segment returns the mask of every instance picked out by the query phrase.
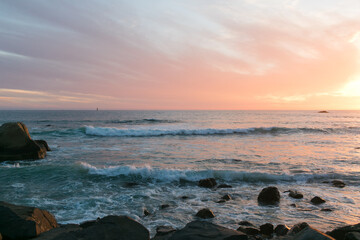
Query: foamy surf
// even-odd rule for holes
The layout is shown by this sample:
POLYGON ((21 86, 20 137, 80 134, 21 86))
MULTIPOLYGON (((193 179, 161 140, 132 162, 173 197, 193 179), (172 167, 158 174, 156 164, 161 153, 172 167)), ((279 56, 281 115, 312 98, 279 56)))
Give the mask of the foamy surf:
POLYGON ((274 127, 246 128, 231 128, 227 129, 205 128, 143 128, 125 128, 107 127, 103 127, 85 126, 85 132, 87 135, 100 136, 135 137, 145 137, 168 136, 180 136, 203 135, 218 135, 247 134, 285 134, 303 132, 319 132, 326 133, 329 131, 324 129, 302 128, 292 128, 274 127))
POLYGON ((181 169, 168 169, 154 168, 150 166, 131 166, 127 165, 123 166, 119 166, 97 167, 85 162, 80 162, 80 164, 83 168, 87 169, 89 174, 106 176, 111 177, 127 177, 132 179, 141 181, 143 180, 161 182, 176 182, 183 181, 196 182, 204 178, 215 178, 222 181, 232 182, 255 183, 265 183, 288 182, 302 182, 317 181, 340 178, 347 178, 347 176, 341 176, 338 174, 293 174, 295 175, 287 174, 273 174, 262 172, 252 172, 229 170, 203 170, 181 169))

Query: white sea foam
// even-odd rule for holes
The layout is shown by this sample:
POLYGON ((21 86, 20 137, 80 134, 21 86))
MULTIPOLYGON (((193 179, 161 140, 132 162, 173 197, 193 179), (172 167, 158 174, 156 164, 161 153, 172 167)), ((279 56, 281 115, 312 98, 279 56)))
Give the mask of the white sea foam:
POLYGON ((240 128, 226 129, 206 128, 200 129, 202 128, 153 128, 149 127, 149 128, 144 127, 138 128, 123 128, 107 127, 103 127, 85 126, 85 132, 87 135, 102 136, 107 136, 130 137, 150 137, 154 136, 179 135, 217 135, 240 134, 244 134, 257 133, 261 134, 274 133, 285 133, 293 131, 297 131, 296 129, 282 128, 277 127, 259 128, 240 128))
POLYGON ((328 179, 340 177, 333 174, 296 174, 292 175, 288 174, 273 174, 262 172, 252 172, 228 170, 203 170, 181 169, 167 169, 153 168, 150 166, 127 166, 129 165, 121 166, 97 167, 84 162, 80 162, 81 166, 88 170, 90 174, 107 176, 111 177, 118 176, 131 177, 140 180, 151 180, 163 182, 170 182, 183 180, 190 181, 197 181, 204 178, 214 178, 226 181, 253 182, 278 182, 282 181, 287 182, 304 182, 316 179, 328 179))

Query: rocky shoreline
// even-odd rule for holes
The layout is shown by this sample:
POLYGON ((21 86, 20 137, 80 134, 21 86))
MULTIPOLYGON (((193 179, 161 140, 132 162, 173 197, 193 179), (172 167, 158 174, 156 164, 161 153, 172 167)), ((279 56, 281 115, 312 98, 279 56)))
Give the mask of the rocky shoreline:
MULTIPOLYGON (((247 221, 240 221, 238 229, 231 229, 218 225, 214 224, 207 220, 216 217, 210 209, 206 208, 200 210, 195 215, 198 219, 191 222, 181 229, 175 229, 170 226, 157 226, 155 236, 151 239, 149 230, 141 224, 128 216, 119 216, 111 215, 78 224, 58 224, 54 216, 48 211, 33 207, 15 205, 4 202, 0 202, 0 240, 24 240, 28 239, 45 240, 91 240, 95 239, 112 240, 120 239, 135 240, 180 240, 184 239, 193 240, 203 240, 207 239, 222 240, 235 240, 239 239, 250 240, 263 240, 267 239, 282 240, 328 240, 332 239, 341 240, 360 240, 360 224, 344 226, 325 233, 314 228, 305 222, 298 223, 290 228, 285 224, 280 224, 276 226, 270 223, 266 223, 260 226, 256 226, 247 221)), ((262 189, 258 196, 258 204, 263 205, 277 205, 280 201, 280 194, 278 189, 273 186, 262 189)), ((217 185, 215 179, 203 179, 199 181, 199 187, 213 188, 217 185)), ((298 199, 303 197, 301 193, 290 189, 289 196, 298 199)), ((315 197, 311 200, 313 204, 322 204, 324 200, 319 197, 315 197)), ((224 196, 221 200, 229 201, 231 196, 224 196)), ((144 217, 148 214, 144 210, 144 217)))

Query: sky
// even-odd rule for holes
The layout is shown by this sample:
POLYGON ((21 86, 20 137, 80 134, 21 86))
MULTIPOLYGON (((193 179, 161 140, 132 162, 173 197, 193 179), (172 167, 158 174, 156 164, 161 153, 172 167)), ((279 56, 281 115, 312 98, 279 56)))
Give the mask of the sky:
POLYGON ((0 4, 0 109, 153 109, 176 110, 180 109, 269 110, 360 110, 360 1, 356 0, 151 0, 88 0, 84 1, 62 0, 55 1, 41 0, 24 1, 2 0, 0 4))

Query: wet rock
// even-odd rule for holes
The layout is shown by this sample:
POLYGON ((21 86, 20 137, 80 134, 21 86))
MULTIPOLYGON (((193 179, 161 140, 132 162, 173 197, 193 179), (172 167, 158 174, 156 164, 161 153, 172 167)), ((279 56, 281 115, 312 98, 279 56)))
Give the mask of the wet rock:
POLYGON ((207 208, 203 208, 205 209, 202 209, 199 211, 198 212, 196 215, 197 217, 205 219, 212 218, 216 217, 215 216, 213 212, 209 209, 207 208))
POLYGON ((254 227, 240 227, 236 230, 239 231, 240 231, 246 234, 251 236, 258 235, 260 234, 260 230, 254 227))
POLYGON ((134 182, 126 182, 124 185, 124 187, 130 188, 140 185, 138 183, 134 182))
POLYGON ((142 225, 134 220, 126 216, 108 216, 92 222, 94 224, 91 224, 86 227, 78 229, 75 225, 74 230, 64 231, 60 231, 56 235, 55 229, 50 231, 42 236, 41 234, 39 239, 37 238, 34 240, 97 240, 95 239, 108 240, 122 239, 131 240, 145 240, 150 239, 149 231, 142 225))
POLYGON ((298 206, 294 203, 292 204, 288 205, 295 208, 298 206))
POLYGON ((332 212, 333 210, 328 208, 324 208, 319 211, 329 212, 332 212))
POLYGON ((301 199, 303 198, 303 194, 295 190, 289 190, 289 197, 296 199, 301 199))
POLYGON ((262 190, 258 196, 258 203, 264 205, 276 205, 279 203, 280 199, 280 195, 279 191, 277 187, 269 186, 271 187, 269 187, 262 189, 262 190))
POLYGON ((327 111, 318 111, 318 113, 330 113, 327 111))
POLYGON ((359 223, 355 225, 350 225, 338 228, 335 229, 329 232, 327 232, 327 234, 338 240, 344 240, 347 233, 354 232, 359 232, 360 234, 360 223, 359 223))
POLYGON ((43 150, 47 151, 51 151, 51 150, 46 141, 44 140, 34 140, 43 150))
POLYGON ((198 186, 206 188, 212 188, 216 186, 217 184, 215 179, 213 178, 209 178, 205 179, 201 179, 198 183, 198 186))
POLYGON ((223 198, 220 199, 227 201, 231 200, 232 199, 230 195, 228 194, 225 195, 221 197, 223 198))
MULTIPOLYGON (((70 232, 78 231, 82 230, 82 227, 76 224, 68 224, 64 225, 61 225, 60 227, 52 229, 49 231, 45 232, 41 234, 33 240, 64 240, 62 239, 71 240, 75 238, 66 238, 70 235, 67 234, 70 232)), ((88 221, 91 222, 97 222, 95 221, 88 221)))
POLYGON ((185 200, 190 198, 187 196, 181 196, 181 199, 185 200))
POLYGON ((333 240, 335 239, 330 236, 329 236, 322 232, 309 226, 306 227, 291 238, 293 240, 329 240, 333 240))
POLYGON ((305 222, 300 223, 296 224, 289 230, 288 234, 290 235, 294 235, 304 229, 309 226, 309 224, 305 222))
POLYGON ((170 226, 158 226, 156 229, 156 235, 163 236, 161 235, 166 235, 172 232, 173 232, 177 230, 170 226))
POLYGON ((227 184, 221 184, 216 187, 218 188, 232 188, 232 186, 227 184))
POLYGON ((24 123, 18 122, 12 122, 6 123, 0 126, 0 161, 13 160, 30 160, 41 159, 46 156, 46 146, 48 147, 46 142, 42 140, 37 142, 31 139, 29 132, 27 128, 24 123))
POLYGON ((269 236, 273 234, 274 230, 274 226, 272 224, 268 223, 261 225, 260 228, 260 233, 266 235, 267 235, 269 236))
POLYGON ((360 233, 358 232, 348 232, 350 233, 346 233, 345 236, 344 240, 360 240, 360 233))
POLYGON ((248 221, 240 221, 238 224, 242 226, 255 226, 253 224, 248 221))
POLYGON ((210 240, 246 240, 248 239, 247 235, 241 232, 230 229, 205 221, 194 221, 189 223, 182 229, 177 231, 171 236, 171 240, 210 240))
POLYGON ((225 203, 227 201, 223 199, 220 200, 215 203, 225 203))
POLYGON ((144 209, 143 212, 144 216, 148 216, 152 214, 146 209, 144 209))
POLYGON ((334 180, 331 182, 334 187, 343 188, 347 185, 342 181, 340 180, 334 180))
POLYGON ((162 204, 160 207, 160 209, 165 209, 170 207, 170 205, 168 204, 162 204))
POLYGON ((314 205, 318 205, 327 202, 325 200, 320 197, 316 196, 311 199, 311 203, 316 204, 314 205))
POLYGON ((274 230, 275 234, 278 236, 284 236, 288 233, 290 229, 287 225, 281 224, 279 226, 278 224, 274 230))
POLYGON ((48 212, 49 211, 39 209, 39 208, 23 206, 10 204, 5 202, 0 202, 0 232, 4 239, 24 239, 33 238, 44 232, 48 231, 54 228, 58 227, 56 220, 53 215, 48 212))

